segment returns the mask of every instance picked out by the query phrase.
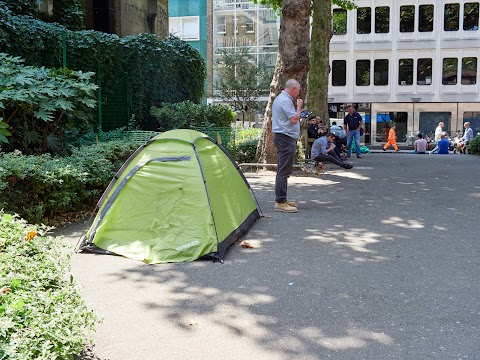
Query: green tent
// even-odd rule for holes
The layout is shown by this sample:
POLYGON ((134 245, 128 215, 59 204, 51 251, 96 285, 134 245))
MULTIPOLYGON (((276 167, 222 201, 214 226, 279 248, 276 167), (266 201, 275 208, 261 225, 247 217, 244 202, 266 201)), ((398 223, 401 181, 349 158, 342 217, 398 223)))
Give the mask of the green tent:
POLYGON ((183 262, 209 256, 221 261, 228 247, 245 233, 261 215, 250 186, 230 155, 210 137, 197 131, 180 129, 166 132, 153 138, 135 152, 124 164, 108 187, 97 205, 98 211, 92 225, 80 246, 81 250, 112 253, 150 263, 183 262))

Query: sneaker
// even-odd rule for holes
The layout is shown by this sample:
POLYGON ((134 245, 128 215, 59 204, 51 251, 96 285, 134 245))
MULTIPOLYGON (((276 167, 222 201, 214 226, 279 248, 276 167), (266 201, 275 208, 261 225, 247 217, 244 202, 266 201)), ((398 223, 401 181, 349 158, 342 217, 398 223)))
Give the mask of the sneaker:
POLYGON ((345 164, 343 167, 346 169, 350 169, 353 168, 353 165, 349 164, 345 164))
POLYGON ((362 158, 362 156, 358 155, 357 158, 362 158))
POLYGON ((394 150, 397 152, 400 150, 398 149, 394 150))
POLYGON ((283 203, 280 203, 276 202, 275 205, 275 211, 279 211, 289 213, 294 213, 298 212, 298 209, 296 207, 292 206, 290 206, 287 202, 283 203))
POLYGON ((384 151, 386 151, 386 149, 384 148, 381 149, 384 151))
POLYGON ((292 201, 287 201, 287 204, 292 207, 297 207, 296 202, 292 201))

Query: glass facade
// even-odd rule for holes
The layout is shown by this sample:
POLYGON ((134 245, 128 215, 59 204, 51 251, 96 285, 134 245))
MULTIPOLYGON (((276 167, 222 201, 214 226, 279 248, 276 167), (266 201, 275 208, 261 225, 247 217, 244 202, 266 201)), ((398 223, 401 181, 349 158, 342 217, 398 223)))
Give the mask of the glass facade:
POLYGON ((253 3, 253 1, 237 0, 213 0, 213 34, 214 56, 215 58, 222 50, 248 47, 250 53, 254 58, 257 64, 266 62, 268 67, 274 68, 278 50, 279 26, 280 20, 273 10, 263 5, 253 3))

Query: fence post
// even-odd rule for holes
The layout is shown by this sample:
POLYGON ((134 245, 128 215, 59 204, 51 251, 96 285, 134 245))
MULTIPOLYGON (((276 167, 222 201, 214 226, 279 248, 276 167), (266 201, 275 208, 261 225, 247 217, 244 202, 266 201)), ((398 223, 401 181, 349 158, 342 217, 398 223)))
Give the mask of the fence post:
POLYGON ((98 120, 99 129, 102 130, 102 79, 102 73, 101 66, 100 62, 97 62, 97 82, 98 82, 97 99, 98 120))
POLYGON ((66 50, 66 30, 62 31, 62 49, 63 67, 65 68, 67 67, 66 50))

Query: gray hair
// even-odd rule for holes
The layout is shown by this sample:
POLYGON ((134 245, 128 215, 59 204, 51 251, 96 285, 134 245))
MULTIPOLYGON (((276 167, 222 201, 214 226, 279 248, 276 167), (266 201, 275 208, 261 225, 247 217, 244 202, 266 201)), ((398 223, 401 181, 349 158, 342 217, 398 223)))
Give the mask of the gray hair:
POLYGON ((293 79, 289 79, 285 84, 285 88, 299 88, 301 87, 299 82, 297 80, 293 79))

